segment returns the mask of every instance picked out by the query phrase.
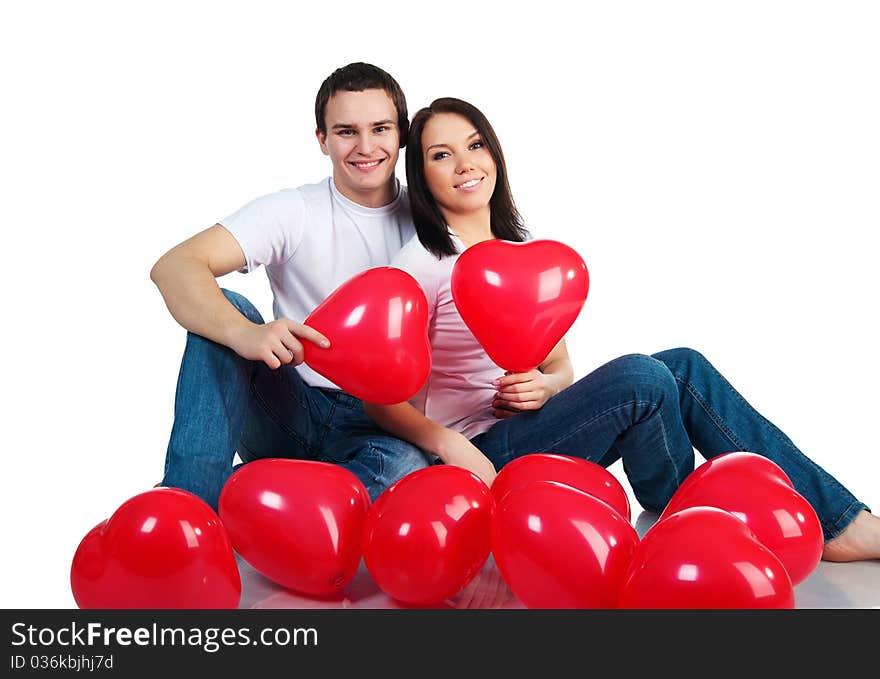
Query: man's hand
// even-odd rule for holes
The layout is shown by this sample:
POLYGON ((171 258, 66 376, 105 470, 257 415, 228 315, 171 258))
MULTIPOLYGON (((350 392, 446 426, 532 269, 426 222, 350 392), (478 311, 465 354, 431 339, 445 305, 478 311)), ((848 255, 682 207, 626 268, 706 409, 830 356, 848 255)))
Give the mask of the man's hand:
POLYGON ((262 360, 270 369, 277 369, 283 364, 298 365, 303 362, 304 354, 301 339, 309 341, 323 348, 328 348, 330 344, 328 339, 317 331, 310 327, 289 319, 284 318, 263 324, 248 323, 237 327, 228 345, 242 357, 251 360, 262 360))
POLYGON ((543 373, 536 369, 523 373, 508 373, 493 382, 498 390, 492 404, 495 417, 502 419, 509 417, 521 412, 540 409, 547 401, 559 391, 555 382, 551 376, 543 373))
POLYGON ((474 473, 490 487, 496 475, 496 471, 491 461, 463 435, 452 430, 447 429, 439 446, 437 446, 436 453, 445 463, 461 467, 474 473))

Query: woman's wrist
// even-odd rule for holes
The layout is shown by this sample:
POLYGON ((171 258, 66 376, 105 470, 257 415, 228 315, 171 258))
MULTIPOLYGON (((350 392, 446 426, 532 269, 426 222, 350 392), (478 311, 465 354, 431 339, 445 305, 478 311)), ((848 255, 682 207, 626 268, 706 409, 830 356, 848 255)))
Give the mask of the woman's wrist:
POLYGON ((551 398, 557 394, 562 390, 563 386, 561 377, 552 373, 544 373, 544 382, 547 389, 548 399, 551 398))
POLYGON ((449 454, 456 448, 456 445, 461 443, 460 439, 464 439, 463 435, 455 431, 438 425, 438 429, 432 434, 428 447, 429 451, 438 456, 443 462, 448 463, 449 454))

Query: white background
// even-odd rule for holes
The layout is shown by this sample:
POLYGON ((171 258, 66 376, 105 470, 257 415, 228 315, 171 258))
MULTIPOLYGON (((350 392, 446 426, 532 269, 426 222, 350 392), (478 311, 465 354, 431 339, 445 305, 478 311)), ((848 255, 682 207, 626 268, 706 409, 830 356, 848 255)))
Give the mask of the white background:
MULTIPOLYGON (((2 567, 0 608, 74 607, 68 579, 71 559, 82 536, 125 500, 161 480, 183 338, 147 273, 166 249, 261 194, 322 179, 330 168, 314 139, 313 101, 323 77, 348 61, 371 61, 393 73, 407 93, 411 113, 440 95, 469 99, 487 114, 503 142, 515 198, 528 224, 579 249, 592 273, 590 297, 568 340, 578 377, 617 355, 688 345, 703 351, 753 404, 869 505, 880 507, 880 447, 874 437, 879 383, 875 230, 880 226, 880 13, 873 2, 712 2, 452 3, 359 3, 337 1, 305 3, 32 2, 0 11, 3 288, 2 567)), ((260 273, 224 279, 272 316, 265 275, 260 273)))

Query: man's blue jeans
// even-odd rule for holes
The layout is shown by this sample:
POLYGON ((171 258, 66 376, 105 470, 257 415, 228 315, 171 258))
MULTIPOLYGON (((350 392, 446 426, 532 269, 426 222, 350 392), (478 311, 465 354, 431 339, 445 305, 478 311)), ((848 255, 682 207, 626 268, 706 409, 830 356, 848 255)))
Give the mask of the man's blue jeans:
POLYGON ((726 452, 747 451, 761 454, 778 464, 817 512, 827 541, 841 532, 865 506, 827 472, 804 455, 785 434, 756 411, 700 353, 681 347, 652 355, 626 355, 605 364, 548 401, 539 411, 522 413, 501 421, 472 440, 500 470, 508 461, 527 453, 550 452, 586 458, 607 467, 620 458, 637 500, 645 508, 660 513, 681 482, 694 468, 694 447, 707 459, 726 452))
MULTIPOLYGON (((233 470, 232 462, 236 451, 245 463, 266 456, 326 461, 347 468, 363 482, 373 500, 388 486, 410 472, 429 466, 429 460, 420 449, 383 431, 365 414, 361 401, 345 393, 308 386, 290 364, 273 371, 261 362, 244 359, 229 348, 189 332, 176 388, 174 422, 166 457, 163 485, 192 491, 217 510, 220 491, 233 470)), ((223 290, 228 300, 252 322, 263 323, 260 313, 247 299, 235 292, 223 290)))
MULTIPOLYGON (((828 473, 805 456, 786 435, 756 411, 701 354, 689 349, 675 349, 652 355, 626 355, 609 362, 548 401, 541 410, 504 419, 473 440, 500 470, 509 460, 532 452, 553 452, 586 458, 607 467, 620 458, 637 500, 645 508, 659 513, 694 466, 694 447, 707 459, 724 452, 747 451, 762 454, 777 463, 818 513, 826 540, 839 534, 865 506, 828 473)), ((216 508, 220 492, 231 472, 235 450, 245 463, 261 457, 284 457, 326 461, 346 467, 363 482, 373 500, 392 482, 430 463, 419 449, 380 430, 364 412, 361 402, 351 395, 307 386, 290 365, 272 371, 264 363, 245 360, 226 347, 189 332, 180 371, 175 402, 175 419, 167 453, 163 485, 188 489, 216 508)), ((243 296, 224 289, 225 296, 252 322, 263 323, 259 313, 243 296)))

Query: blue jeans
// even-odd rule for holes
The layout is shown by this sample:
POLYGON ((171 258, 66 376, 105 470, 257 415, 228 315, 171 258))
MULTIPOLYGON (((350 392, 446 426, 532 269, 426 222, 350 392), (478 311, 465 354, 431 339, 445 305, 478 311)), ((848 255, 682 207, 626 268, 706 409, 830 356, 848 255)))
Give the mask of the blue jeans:
POLYGON ((625 355, 602 366, 551 399, 538 411, 522 413, 501 421, 472 440, 499 469, 514 458, 533 452, 551 452, 585 458, 607 467, 620 458, 637 500, 646 509, 660 513, 681 482, 694 468, 694 447, 707 459, 726 452, 747 451, 762 454, 780 466, 818 514, 826 541, 841 533, 865 506, 834 478, 803 454, 784 433, 757 412, 700 353, 681 347, 652 355, 625 355))
MULTIPOLYGON (((389 485, 411 472, 429 465, 429 461, 420 449, 383 431, 365 414, 361 401, 343 392, 308 386, 291 365, 283 365, 274 371, 261 362, 244 359, 229 348, 192 333, 188 333, 176 390, 174 421, 166 456, 163 485, 192 491, 216 510, 221 489, 233 470, 233 458, 236 451, 244 462, 266 457, 297 458, 335 463, 351 471, 362 481, 373 500, 389 485)), ((247 299, 235 292, 223 290, 228 300, 253 323, 264 323, 259 312, 247 299)))

